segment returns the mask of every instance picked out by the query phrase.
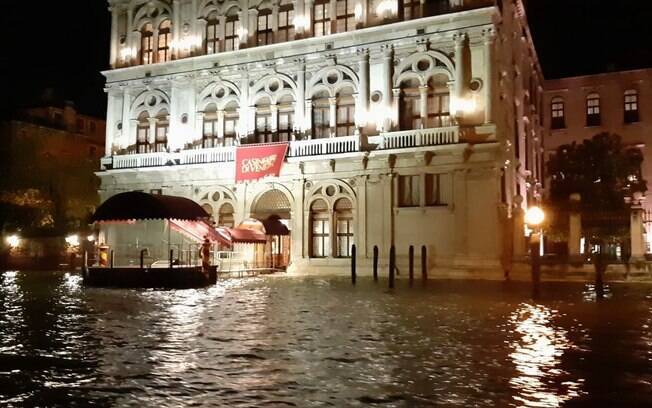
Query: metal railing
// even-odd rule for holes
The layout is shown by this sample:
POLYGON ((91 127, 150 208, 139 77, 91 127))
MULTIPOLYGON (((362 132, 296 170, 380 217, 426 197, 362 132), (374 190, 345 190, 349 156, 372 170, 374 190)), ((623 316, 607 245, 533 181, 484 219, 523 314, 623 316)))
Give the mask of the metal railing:
POLYGON ((346 136, 344 137, 340 137, 294 141, 290 142, 288 156, 291 157, 297 157, 312 156, 330 154, 337 154, 355 152, 360 150, 359 136, 346 136))

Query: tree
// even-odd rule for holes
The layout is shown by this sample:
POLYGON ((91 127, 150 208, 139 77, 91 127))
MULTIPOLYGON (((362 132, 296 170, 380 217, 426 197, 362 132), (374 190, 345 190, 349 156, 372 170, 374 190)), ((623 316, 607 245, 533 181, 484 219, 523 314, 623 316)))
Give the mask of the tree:
POLYGON ((624 146, 619 135, 605 133, 601 133, 590 139, 584 141, 580 144, 574 143, 560 146, 550 158, 547 165, 547 169, 550 180, 550 204, 556 209, 568 209, 570 194, 577 193, 581 195, 581 212, 617 212, 626 211, 627 207, 625 197, 630 197, 636 192, 644 193, 647 189, 646 182, 641 176, 642 153, 639 148, 624 146))

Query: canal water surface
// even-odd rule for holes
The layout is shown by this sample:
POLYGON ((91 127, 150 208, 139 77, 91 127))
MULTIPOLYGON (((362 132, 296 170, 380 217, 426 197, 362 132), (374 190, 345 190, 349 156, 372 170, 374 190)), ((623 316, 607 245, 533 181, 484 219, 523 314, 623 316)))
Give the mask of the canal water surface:
POLYGON ((0 406, 122 406, 155 407, 213 406, 236 407, 344 407, 367 406, 408 407, 602 407, 652 407, 652 286, 611 285, 606 299, 597 303, 589 286, 580 284, 545 284, 541 301, 531 302, 527 284, 491 282, 418 282, 411 288, 401 280, 393 292, 386 290, 386 283, 360 279, 354 288, 347 279, 269 277, 227 281, 209 289, 169 291, 96 289, 84 288, 78 275, 67 273, 38 273, 0 272, 0 406))

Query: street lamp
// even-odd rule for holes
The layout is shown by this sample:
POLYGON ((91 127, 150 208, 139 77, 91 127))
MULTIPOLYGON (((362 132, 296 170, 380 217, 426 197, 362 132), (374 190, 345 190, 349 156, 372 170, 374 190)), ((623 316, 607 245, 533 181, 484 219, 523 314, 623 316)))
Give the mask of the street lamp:
POLYGON ((541 225, 545 219, 545 215, 542 209, 536 206, 532 206, 525 212, 525 222, 532 231, 530 238, 530 251, 531 267, 533 287, 533 297, 538 297, 540 284, 540 254, 541 232, 541 225))
POLYGON ((21 239, 18 235, 14 234, 7 237, 6 236, 6 241, 10 248, 14 249, 20 246, 21 240, 21 239))

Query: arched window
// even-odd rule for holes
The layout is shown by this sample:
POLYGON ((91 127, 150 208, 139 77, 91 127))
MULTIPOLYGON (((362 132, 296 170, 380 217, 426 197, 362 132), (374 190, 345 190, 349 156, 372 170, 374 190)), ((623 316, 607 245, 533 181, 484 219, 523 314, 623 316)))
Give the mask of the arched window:
POLYGON ((315 37, 327 35, 331 34, 330 9, 330 0, 315 0, 313 8, 313 33, 315 37))
POLYGON ((142 112, 138 117, 137 131, 136 140, 136 153, 149 153, 149 135, 150 125, 149 116, 147 112, 142 112))
POLYGON ((256 138, 254 143, 270 143, 275 141, 272 132, 272 120, 270 102, 269 98, 265 97, 259 100, 256 104, 255 123, 256 124, 255 133, 256 138))
POLYGON ((624 119, 625 123, 633 123, 639 121, 639 112, 638 91, 633 89, 625 90, 624 97, 624 119))
POLYGON ((351 257, 351 248, 354 243, 354 228, 353 219, 352 204, 350 200, 346 198, 341 198, 336 202, 335 207, 336 239, 336 257, 351 257))
POLYGON ((560 97, 554 97, 551 101, 551 129, 562 129, 566 127, 565 122, 565 105, 564 100, 560 97))
POLYGON ((213 54, 219 52, 219 20, 217 12, 213 12, 208 15, 207 20, 206 30, 205 37, 205 54, 213 54))
POLYGON ((260 10, 259 9, 258 18, 256 36, 256 42, 258 46, 272 44, 273 42, 272 19, 272 10, 265 8, 260 10))
POLYGON ((164 62, 169 61, 171 56, 170 53, 171 27, 170 20, 164 20, 159 27, 158 33, 157 62, 164 62))
POLYGON ((338 33, 346 32, 355 30, 355 7, 356 1, 352 0, 336 0, 336 29, 338 33))
POLYGON ((219 210, 218 218, 217 222, 218 226, 232 228, 234 227, 234 211, 233 206, 229 203, 224 203, 219 210))
POLYGON ((154 63, 154 46, 153 27, 151 23, 146 23, 141 30, 141 65, 150 64, 154 63))
POLYGON ((310 256, 314 258, 320 258, 328 256, 330 244, 330 230, 328 204, 323 200, 320 199, 313 202, 310 208, 310 225, 311 237, 310 256))
POLYGON ((418 18, 420 17, 420 0, 403 0, 403 8, 404 20, 408 20, 418 18))
POLYGON ((225 27, 225 40, 224 47, 225 51, 231 51, 239 49, 239 35, 240 27, 238 19, 238 12, 236 8, 232 7, 228 12, 226 16, 225 27))
POLYGON ((201 205, 202 209, 208 214, 211 221, 214 221, 213 207, 210 204, 206 203, 201 205))
POLYGON ((428 107, 426 127, 430 128, 443 127, 451 126, 450 113, 450 95, 448 85, 448 78, 442 74, 438 74, 431 77, 428 82, 428 96, 427 105, 428 107))
POLYGON ((419 81, 415 78, 403 80, 400 86, 401 90, 399 107, 400 111, 399 113, 400 129, 405 130, 419 129, 422 128, 422 122, 420 108, 420 100, 419 81))
POLYGON ((312 101, 312 139, 323 138, 328 138, 330 135, 330 112, 329 95, 325 90, 314 94, 312 101))
POLYGON ((355 134, 355 103, 353 93, 353 88, 348 87, 339 91, 337 95, 336 124, 336 136, 351 136, 355 134))
POLYGON ((293 40, 295 35, 294 20, 294 10, 292 2, 293 1, 287 0, 286 1, 282 1, 279 10, 278 19, 277 42, 284 42, 288 41, 293 40))
POLYGON ((168 136, 169 125, 168 116, 168 112, 165 110, 163 110, 158 113, 156 118, 155 137, 155 152, 164 152, 167 150, 168 136))
POLYGON ((293 130, 294 120, 294 101, 291 95, 286 95, 278 100, 278 124, 277 128, 278 134, 278 141, 283 142, 290 141, 293 130))
POLYGON ((215 104, 210 104, 204 109, 203 116, 202 148, 210 148, 214 147, 219 146, 218 139, 218 121, 217 108, 215 104))
POLYGON ((586 119, 587 126, 601 126, 600 98, 598 93, 592 93, 587 96, 586 101, 586 119))
POLYGON ((238 124, 239 118, 239 108, 236 102, 232 101, 227 104, 224 108, 224 137, 223 146, 233 146, 237 135, 238 124))

